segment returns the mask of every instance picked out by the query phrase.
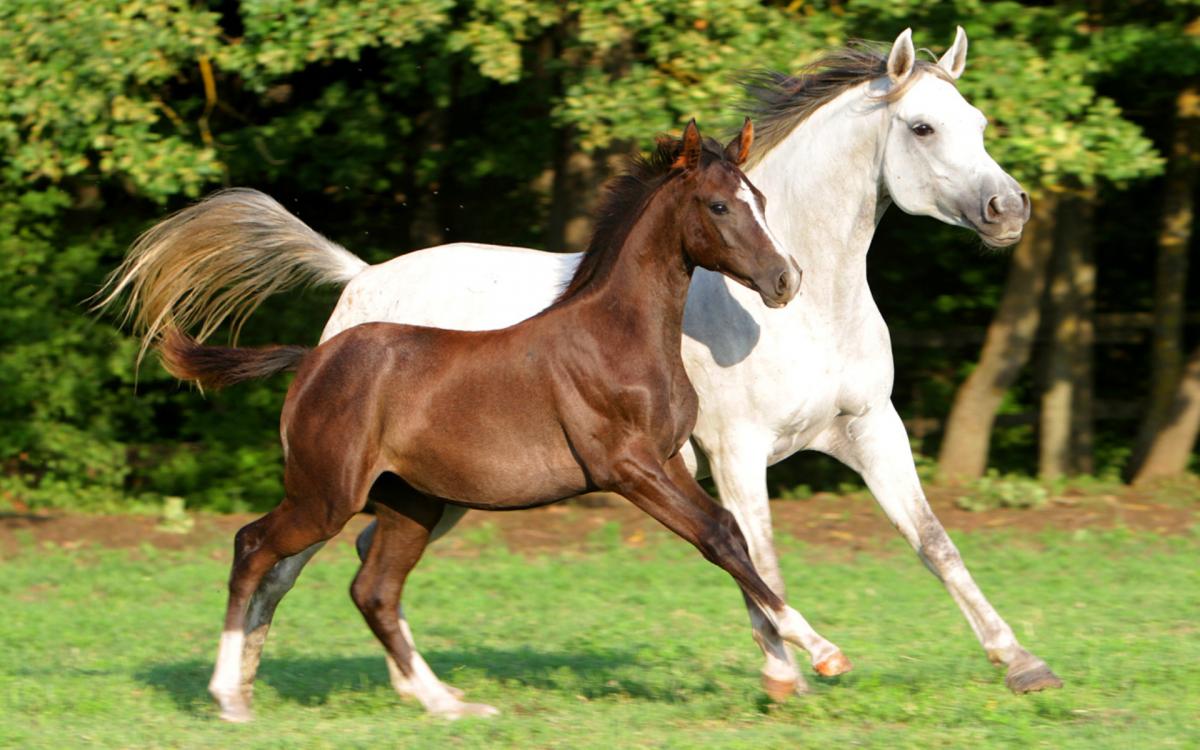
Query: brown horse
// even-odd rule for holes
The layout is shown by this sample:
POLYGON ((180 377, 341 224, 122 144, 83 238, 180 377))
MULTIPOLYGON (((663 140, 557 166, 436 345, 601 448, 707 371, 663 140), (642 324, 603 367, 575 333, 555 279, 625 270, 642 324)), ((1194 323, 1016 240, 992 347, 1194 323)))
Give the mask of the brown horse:
POLYGON ((228 721, 250 718, 242 661, 246 609, 262 578, 274 565, 334 536, 371 498, 378 514, 378 534, 351 588, 352 598, 385 648, 397 689, 416 696, 430 712, 451 717, 495 712, 491 706, 465 703, 437 679, 415 650, 406 623, 396 616, 403 585, 447 507, 511 510, 548 504, 591 490, 616 491, 686 540, 735 578, 747 599, 787 639, 800 642, 803 620, 757 576, 734 518, 707 495, 686 468, 678 451, 694 427, 698 401, 683 368, 680 351, 683 306, 694 266, 720 271, 756 290, 768 306, 782 307, 798 292, 800 270, 780 253, 762 219, 763 198, 740 171, 754 135, 749 121, 726 148, 702 139, 693 121, 680 141, 661 141, 656 153, 611 186, 586 258, 555 304, 532 319, 500 331, 464 332, 382 323, 358 325, 309 352, 300 348, 237 349, 202 346, 173 331, 161 345, 165 365, 176 376, 216 387, 299 367, 281 413, 285 496, 279 507, 238 531, 225 627, 210 690, 228 721))

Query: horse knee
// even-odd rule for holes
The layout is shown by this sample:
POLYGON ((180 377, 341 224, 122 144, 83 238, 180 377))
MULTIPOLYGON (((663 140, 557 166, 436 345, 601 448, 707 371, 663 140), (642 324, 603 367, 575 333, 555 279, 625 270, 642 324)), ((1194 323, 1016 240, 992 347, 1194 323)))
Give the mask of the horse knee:
POLYGON ((351 583, 349 594, 360 610, 365 610, 374 608, 375 588, 368 580, 361 569, 359 573, 351 583))
POLYGON ((936 572, 940 575, 962 564, 961 555, 944 529, 938 522, 934 521, 925 524, 920 528, 918 537, 920 545, 918 551, 922 559, 936 572))
POLYGON ((360 573, 351 584, 350 593, 352 599, 362 614, 370 621, 382 621, 390 614, 395 615, 395 604, 375 579, 364 575, 360 573))
POLYGON ((262 518, 244 526, 237 531, 234 538, 234 560, 236 564, 261 547, 264 535, 261 524, 262 518))
POLYGON ((243 527, 235 534, 233 556, 229 585, 230 593, 235 596, 250 595, 256 589, 261 577, 267 573, 276 560, 271 560, 269 565, 263 565, 262 553, 266 535, 259 520, 243 527))
POLYGON ((734 562, 752 567, 747 543, 731 514, 723 511, 708 524, 701 537, 701 550, 705 557, 714 563, 734 562))
POLYGON ((750 551, 748 540, 733 514, 722 506, 717 513, 717 521, 724 533, 730 537, 745 554, 749 557, 750 551))

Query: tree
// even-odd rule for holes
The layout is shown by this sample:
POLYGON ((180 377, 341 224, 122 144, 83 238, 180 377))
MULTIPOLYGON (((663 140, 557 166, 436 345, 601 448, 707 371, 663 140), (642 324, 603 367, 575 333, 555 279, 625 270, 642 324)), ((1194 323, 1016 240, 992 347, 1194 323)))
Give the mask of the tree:
MULTIPOLYGON (((1013 44, 1009 60, 1020 60, 1027 73, 1003 105, 1022 109, 1028 119, 1001 143, 1011 163, 1024 166, 1024 178, 1038 193, 1075 186, 1090 190, 1097 182, 1122 183, 1157 173, 1163 164, 1149 141, 1134 124, 1123 119, 1116 103, 1096 93, 1096 82, 1106 68, 1096 65, 1097 49, 1109 49, 1108 38, 1094 38, 1096 20, 1079 11, 1025 8, 1021 12, 1027 36, 1016 37, 1024 44, 1030 37, 1045 45, 1040 52, 1013 44)), ((1028 328, 1036 329, 1042 313, 1036 310, 1045 271, 1038 265, 1030 266, 1030 251, 1015 254, 1003 302, 991 324, 978 366, 956 393, 941 451, 942 470, 949 478, 970 479, 981 476, 987 465, 988 438, 1005 390, 1011 385, 1029 357, 1028 328)), ((1086 254, 1080 249, 1063 250, 1058 290, 1051 294, 1055 332, 1065 346, 1051 349, 1055 361, 1051 367, 1052 390, 1044 404, 1042 473, 1053 475, 1072 463, 1066 444, 1073 433, 1069 392, 1073 382, 1085 390, 1090 377, 1077 369, 1073 376, 1071 362, 1087 362, 1091 352, 1063 339, 1079 326, 1088 327, 1061 305, 1086 305, 1090 297, 1086 254), (1051 459, 1063 456, 1063 464, 1051 459)), ((1058 201, 1052 209, 1039 214, 1042 224, 1058 224, 1058 201)), ((1073 426, 1090 423, 1090 417, 1079 415, 1073 426)), ((1013 14, 1016 8, 998 9, 994 12, 1013 14)), ((1043 263, 1051 256, 1038 254, 1036 263, 1043 263)), ((1076 211, 1071 200, 1062 207, 1076 211)))
MULTIPOLYGON (((433 241, 466 239, 565 248, 578 246, 590 197, 620 155, 697 115, 706 133, 736 124, 737 72, 760 66, 796 71, 823 51, 855 37, 890 39, 909 24, 926 45, 948 44, 958 22, 971 33, 971 64, 961 88, 992 120, 991 152, 1040 196, 1089 175, 1115 185, 1151 174, 1157 163, 1153 149, 1113 101, 1097 93, 1097 48, 1110 38, 1087 27, 1087 15, 1014 2, 945 4, 868 0, 777 5, 748 0, 511 0, 367 0, 186 2, 182 0, 101 0, 73 4, 47 0, 0 2, 0 320, 0 490, 12 502, 98 507, 171 493, 221 509, 271 504, 278 496, 277 415, 285 381, 254 384, 208 400, 181 387, 150 363, 135 373, 136 342, 88 316, 82 304, 141 229, 204 192, 226 184, 250 185, 270 192, 312 224, 369 260, 380 260, 433 241)), ((976 316, 1001 296, 997 281, 959 261, 962 239, 924 223, 921 247, 896 253, 928 260, 893 269, 899 288, 917 289, 898 327, 915 320, 942 326, 963 309, 976 316), (954 279, 950 299, 924 300, 914 280, 921 271, 954 279)), ((332 295, 317 290, 268 302, 247 327, 246 341, 312 342, 332 303, 332 295)), ((1139 50, 1165 35, 1152 24, 1132 24, 1139 50)))
POLYGON ((1182 90, 1176 100, 1174 133, 1166 182, 1156 268, 1155 318, 1149 405, 1143 420, 1130 470, 1131 479, 1136 483, 1185 472, 1200 426, 1200 381, 1200 350, 1194 351, 1185 368, 1183 361, 1183 322, 1189 246, 1193 236, 1195 192, 1200 164, 1200 91, 1193 85, 1182 90))
POLYGON ((1054 250, 1050 265, 1050 280, 1042 301, 1048 334, 1044 355, 1043 376, 1046 382, 1043 387, 1039 417, 1039 476, 1048 479, 1092 472, 1092 347, 1095 339, 1093 318, 1095 275, 1091 233, 1093 198, 1075 192, 1058 200, 1054 250))
MULTIPOLYGON (((249 184, 269 190, 294 210, 369 258, 381 258, 444 238, 532 244, 566 234, 547 226, 575 216, 609 168, 601 155, 593 174, 577 181, 568 169, 598 150, 648 143, 654 133, 697 114, 710 133, 733 121, 734 71, 757 59, 788 69, 818 45, 812 35, 837 26, 831 15, 800 27, 784 11, 747 0, 709 5, 686 2, 560 2, 554 0, 454 3, 444 0, 192 3, 181 0, 104 0, 71 6, 47 0, 12 0, 0 9, 0 243, 0 488, 12 502, 102 507, 145 492, 179 494, 223 508, 274 502, 278 495, 276 413, 285 382, 258 384, 206 402, 150 366, 135 375, 133 342, 87 316, 82 305, 139 230, 164 212, 221 184, 249 184)), ((332 300, 318 296, 312 305, 257 316, 247 338, 312 341, 332 300)))
POLYGON ((1046 284, 1049 262, 1054 253, 1057 194, 1048 193, 1033 200, 1032 214, 1022 239, 1013 254, 1003 296, 990 326, 977 364, 957 391, 948 417, 938 462, 943 475, 950 480, 979 477, 984 474, 994 420, 1004 396, 1029 358, 1041 320, 1040 303, 1046 284))

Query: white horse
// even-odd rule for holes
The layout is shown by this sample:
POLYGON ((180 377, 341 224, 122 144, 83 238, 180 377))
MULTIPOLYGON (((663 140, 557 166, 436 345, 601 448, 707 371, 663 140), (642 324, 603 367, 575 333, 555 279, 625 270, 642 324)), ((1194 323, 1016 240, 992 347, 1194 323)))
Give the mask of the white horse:
MULTIPOLYGON (((892 202, 906 212, 974 230, 989 247, 1016 243, 1030 212, 1027 194, 989 156, 982 141, 987 119, 961 96, 954 83, 964 69, 968 40, 960 27, 953 45, 936 63, 917 60, 909 29, 900 34, 885 57, 857 47, 834 52, 801 76, 764 75, 749 87, 759 131, 747 176, 767 197, 767 223, 805 273, 801 293, 787 309, 767 309, 755 295, 717 274, 697 269, 687 303, 682 356, 700 400, 700 417, 685 454, 691 468, 712 473, 723 504, 737 517, 760 575, 781 595, 785 591, 773 542, 765 469, 802 449, 829 454, 861 474, 882 509, 957 603, 991 661, 1007 667, 1006 684, 1017 693, 1062 686, 1047 664, 1024 649, 973 580, 956 548, 929 507, 915 469, 908 436, 891 401, 893 365, 889 333, 867 286, 866 255, 878 221, 892 202)), ((141 238, 110 282, 108 301, 130 288, 127 312, 137 317, 149 344, 165 325, 199 326, 202 338, 230 314, 239 322, 266 296, 303 279, 347 285, 320 339, 367 321, 390 321, 463 329, 493 329, 513 324, 543 310, 570 278, 580 256, 470 243, 427 248, 372 267, 316 233, 268 197, 254 191, 225 191, 162 222, 141 238)), ((249 691, 276 604, 294 582, 316 547, 278 564, 254 597, 247 619, 243 674, 249 691)), ((754 635, 765 655, 763 686, 774 698, 808 689, 791 653, 768 622, 754 620, 754 635)), ((840 650, 806 624, 805 647, 817 672, 830 676, 850 668, 840 650)), ((402 694, 414 691, 393 668, 393 683, 402 694)), ((436 534, 444 533, 460 516, 444 519, 436 534)))

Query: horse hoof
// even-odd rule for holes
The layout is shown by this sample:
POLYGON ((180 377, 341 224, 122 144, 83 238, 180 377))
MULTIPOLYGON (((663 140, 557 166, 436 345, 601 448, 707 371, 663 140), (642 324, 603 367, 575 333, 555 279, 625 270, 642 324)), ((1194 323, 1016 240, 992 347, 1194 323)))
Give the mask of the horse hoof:
POLYGON ((850 671, 852 667, 849 661, 840 650, 833 655, 814 665, 814 670, 819 674, 826 677, 833 677, 850 671))
POLYGON ((807 692, 807 686, 800 680, 777 679, 764 674, 761 677, 762 689, 774 702, 783 702, 799 692, 807 692))
POLYGON ((224 721, 235 723, 246 723, 251 721, 253 717, 248 702, 239 695, 233 698, 214 696, 219 708, 219 718, 224 721))
POLYGON ((1063 684, 1061 679, 1051 671, 1047 665, 1039 660, 1034 659, 1030 661, 1023 661, 1015 663, 1010 667, 1006 675, 1005 684, 1013 693, 1022 694, 1053 688, 1061 688, 1063 684))
POLYGON ((443 682, 442 685, 455 699, 462 699, 465 694, 463 690, 453 686, 447 684, 443 682))
POLYGON ((433 711, 436 715, 449 720, 455 720, 466 717, 490 717, 500 714, 499 709, 487 704, 462 702, 460 701, 446 707, 433 711))

